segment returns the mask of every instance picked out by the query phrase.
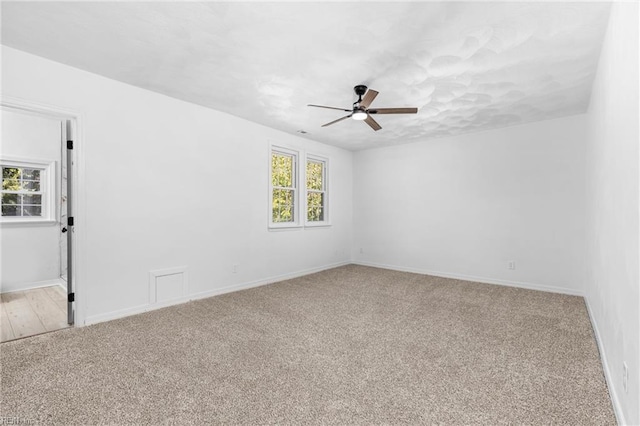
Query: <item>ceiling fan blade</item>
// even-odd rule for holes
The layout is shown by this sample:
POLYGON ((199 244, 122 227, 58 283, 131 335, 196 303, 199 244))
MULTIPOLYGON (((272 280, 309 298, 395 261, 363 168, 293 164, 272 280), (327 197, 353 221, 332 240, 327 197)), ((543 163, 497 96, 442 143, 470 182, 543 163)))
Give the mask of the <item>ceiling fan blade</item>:
POLYGON ((370 114, 413 114, 418 112, 418 108, 376 108, 378 109, 373 109, 366 111, 370 114))
POLYGON ((362 99, 363 100, 359 103, 362 108, 368 108, 370 104, 371 104, 378 94, 379 92, 369 89, 366 93, 362 99))
POLYGON ((347 109, 335 107, 325 106, 320 105, 308 104, 307 106, 313 107, 317 107, 321 108, 337 110, 342 111, 348 112, 352 111, 351 109, 347 109))
POLYGON ((375 131, 377 131, 381 129, 381 127, 369 114, 366 119, 363 121, 366 123, 375 131))
POLYGON ((352 114, 350 114, 346 116, 333 121, 325 124, 320 127, 326 127, 341 121, 351 117, 352 114))

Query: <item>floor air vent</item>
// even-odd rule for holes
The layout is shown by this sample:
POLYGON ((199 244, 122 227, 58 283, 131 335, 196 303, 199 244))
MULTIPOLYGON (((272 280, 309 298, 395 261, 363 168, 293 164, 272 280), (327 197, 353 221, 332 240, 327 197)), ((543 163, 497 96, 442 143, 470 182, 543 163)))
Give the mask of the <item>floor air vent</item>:
POLYGON ((178 301, 188 295, 188 276, 186 267, 178 267, 168 269, 149 271, 149 304, 155 304, 160 303, 165 304, 169 304, 174 301, 178 301))

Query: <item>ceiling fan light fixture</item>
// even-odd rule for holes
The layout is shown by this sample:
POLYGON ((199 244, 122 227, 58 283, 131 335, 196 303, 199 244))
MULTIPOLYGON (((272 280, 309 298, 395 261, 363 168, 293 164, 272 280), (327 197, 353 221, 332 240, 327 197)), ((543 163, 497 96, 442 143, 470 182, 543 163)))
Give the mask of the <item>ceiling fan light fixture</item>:
POLYGON ((355 120, 362 121, 366 119, 368 115, 365 111, 361 110, 355 110, 357 111, 353 112, 352 117, 355 120))

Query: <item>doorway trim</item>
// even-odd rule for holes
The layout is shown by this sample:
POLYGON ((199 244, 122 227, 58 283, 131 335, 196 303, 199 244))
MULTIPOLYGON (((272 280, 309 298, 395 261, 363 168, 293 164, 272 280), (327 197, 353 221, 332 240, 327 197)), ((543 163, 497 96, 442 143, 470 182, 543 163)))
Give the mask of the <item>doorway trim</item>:
POLYGON ((72 283, 75 296, 75 310, 74 327, 80 327, 85 325, 86 311, 86 257, 84 253, 86 253, 86 195, 84 149, 84 122, 82 113, 66 108, 32 101, 0 94, 0 108, 9 111, 16 111, 62 120, 71 121, 72 135, 74 143, 72 154, 74 164, 72 168, 73 190, 71 199, 74 216, 74 230, 72 236, 73 243, 72 262, 72 268, 71 272, 75 278, 72 283))

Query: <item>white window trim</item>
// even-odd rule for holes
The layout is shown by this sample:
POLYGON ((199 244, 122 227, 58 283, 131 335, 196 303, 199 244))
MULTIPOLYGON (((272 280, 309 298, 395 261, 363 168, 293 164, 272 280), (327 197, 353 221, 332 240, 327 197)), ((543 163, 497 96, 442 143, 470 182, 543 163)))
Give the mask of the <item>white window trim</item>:
POLYGON ((10 157, 3 156, 0 160, 0 165, 21 168, 31 168, 42 169, 41 178, 42 204, 42 217, 26 217, 22 216, 16 217, 0 216, 0 225, 50 224, 58 222, 58 215, 56 211, 56 161, 10 157))
POLYGON ((305 227, 326 227, 331 226, 330 218, 329 195, 329 158, 314 154, 309 153, 305 155, 304 168, 304 190, 303 205, 305 227), (306 186, 306 166, 308 161, 322 162, 324 165, 323 181, 324 191, 324 221, 309 221, 307 218, 307 192, 308 190, 306 186))
POLYGON ((295 150, 279 145, 272 144, 269 148, 269 157, 268 166, 269 170, 268 177, 269 190, 268 201, 268 217, 269 229, 293 229, 302 227, 300 212, 301 208, 301 181, 300 163, 302 156, 300 151, 295 150), (295 185, 294 192, 294 220, 291 222, 273 222, 273 189, 272 178, 271 157, 274 152, 294 156, 294 180, 295 185))

